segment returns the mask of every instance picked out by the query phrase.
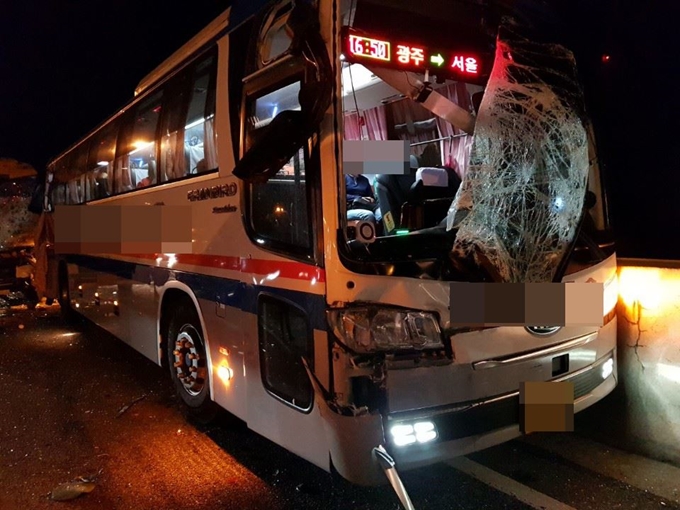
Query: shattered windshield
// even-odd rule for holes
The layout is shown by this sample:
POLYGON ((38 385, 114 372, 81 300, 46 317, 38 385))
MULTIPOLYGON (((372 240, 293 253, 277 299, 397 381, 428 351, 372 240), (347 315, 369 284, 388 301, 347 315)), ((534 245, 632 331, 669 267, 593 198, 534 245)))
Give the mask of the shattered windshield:
MULTIPOLYGON (((448 48, 427 43, 407 44, 401 40, 352 29, 345 37, 345 56, 342 66, 343 134, 346 150, 356 151, 356 142, 401 141, 406 149, 403 172, 361 172, 361 167, 345 165, 339 178, 344 182, 343 241, 346 264, 359 271, 450 279, 480 278, 501 281, 550 281, 573 250, 585 264, 601 261, 606 253, 599 249, 597 233, 607 229, 604 200, 591 133, 572 54, 559 46, 534 43, 510 33, 494 41, 495 58, 486 63, 475 51, 453 43, 448 48)), ((364 169, 382 167, 365 164, 364 169)))

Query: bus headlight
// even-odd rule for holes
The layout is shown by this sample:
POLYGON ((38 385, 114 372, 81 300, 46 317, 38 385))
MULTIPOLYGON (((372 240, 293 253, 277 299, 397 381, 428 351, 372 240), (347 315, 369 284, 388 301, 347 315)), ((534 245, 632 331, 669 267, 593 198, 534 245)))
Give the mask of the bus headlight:
POLYGON ((329 323, 336 336, 352 349, 359 352, 389 351, 409 349, 415 349, 419 350, 443 348, 442 337, 437 319, 434 314, 426 312, 385 308, 367 308, 338 309, 329 311, 329 323))

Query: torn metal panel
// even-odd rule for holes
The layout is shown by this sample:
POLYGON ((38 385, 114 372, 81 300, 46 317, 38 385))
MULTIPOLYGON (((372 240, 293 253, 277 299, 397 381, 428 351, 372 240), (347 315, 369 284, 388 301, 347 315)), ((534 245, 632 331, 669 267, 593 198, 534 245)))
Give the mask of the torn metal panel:
POLYGON ((474 132, 475 118, 472 114, 451 101, 434 90, 427 89, 425 84, 419 80, 417 75, 413 73, 383 68, 365 64, 370 71, 382 80, 403 94, 419 102, 424 107, 436 115, 445 119, 452 125, 470 134, 474 132))
POLYGON ((584 104, 572 53, 561 46, 531 42, 502 26, 498 37, 494 67, 480 109, 476 124, 470 166, 448 214, 447 228, 460 227, 452 250, 456 256, 473 256, 478 262, 487 260, 496 272, 496 278, 508 282, 530 282, 551 281, 575 233, 582 213, 589 168, 587 134, 584 125, 584 104))
POLYGON ((304 365, 310 379, 314 392, 315 409, 319 412, 323 420, 330 458, 333 466, 340 475, 351 482, 361 485, 379 485, 385 483, 385 478, 373 455, 373 448, 385 441, 381 415, 377 413, 369 414, 355 414, 347 409, 339 408, 336 402, 332 401, 329 394, 320 384, 311 371, 307 363, 303 360, 304 365))

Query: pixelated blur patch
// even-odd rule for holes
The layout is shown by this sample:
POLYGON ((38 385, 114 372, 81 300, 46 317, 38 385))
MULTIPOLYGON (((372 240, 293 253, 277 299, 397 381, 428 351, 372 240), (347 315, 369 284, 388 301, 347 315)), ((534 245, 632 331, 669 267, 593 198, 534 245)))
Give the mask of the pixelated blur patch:
POLYGON ((81 247, 80 243, 81 237, 81 207, 75 206, 60 206, 55 208, 54 217, 55 243, 55 252, 59 254, 62 253, 81 253, 81 247))
POLYGON ((555 326, 603 326, 603 283, 492 283, 450 282, 450 319, 453 326, 491 327, 502 326, 536 326, 540 325, 555 326))
POLYGON ((162 220, 161 234, 161 253, 192 253, 192 208, 189 206, 166 206, 162 208, 161 222, 162 220))
POLYGON ((520 431, 526 434, 534 432, 574 432, 574 386, 572 382, 566 381, 562 382, 520 382, 520 431))
POLYGON ((406 141, 398 140, 345 140, 343 146, 343 166, 345 174, 377 174, 404 175, 410 172, 410 147, 406 141))
POLYGON ((570 325, 593 325, 602 326, 604 315, 604 283, 569 283, 565 285, 565 301, 566 311, 565 322, 570 325))
POLYGON ((163 206, 131 205, 123 207, 115 205, 79 206, 60 206, 55 209, 55 252, 66 254, 88 253, 127 254, 183 253, 192 253, 192 206, 163 206))

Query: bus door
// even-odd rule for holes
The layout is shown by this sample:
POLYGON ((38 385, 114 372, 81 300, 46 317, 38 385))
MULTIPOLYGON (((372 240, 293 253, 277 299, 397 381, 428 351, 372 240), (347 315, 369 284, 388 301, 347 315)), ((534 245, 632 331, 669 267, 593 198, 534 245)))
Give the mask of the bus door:
POLYGON ((241 156, 233 174, 242 179, 244 222, 255 252, 272 266, 272 273, 282 275, 252 285, 257 325, 245 331, 247 378, 247 421, 250 428, 326 470, 329 460, 323 421, 314 406, 314 394, 307 368, 318 374, 327 373, 329 363, 326 332, 325 301, 325 283, 323 275, 323 245, 320 212, 320 175, 318 123, 309 129, 313 116, 305 102, 308 83, 317 79, 317 71, 308 58, 290 51, 292 40, 285 25, 292 11, 290 1, 281 1, 266 13, 245 24, 230 35, 230 93, 233 98, 240 91, 242 99, 237 127, 232 113, 233 132, 241 133, 238 149, 241 156))

